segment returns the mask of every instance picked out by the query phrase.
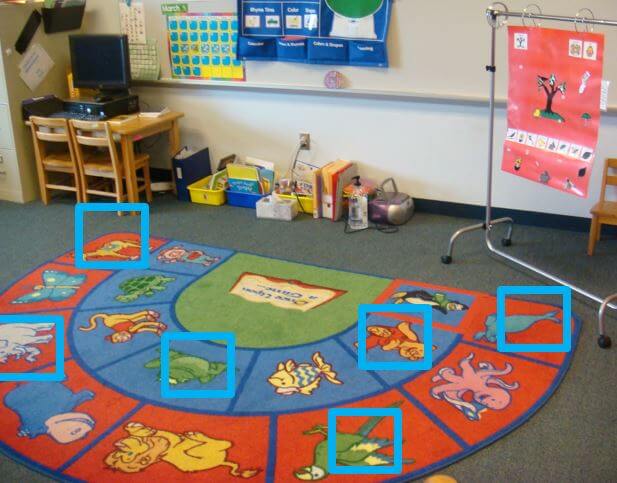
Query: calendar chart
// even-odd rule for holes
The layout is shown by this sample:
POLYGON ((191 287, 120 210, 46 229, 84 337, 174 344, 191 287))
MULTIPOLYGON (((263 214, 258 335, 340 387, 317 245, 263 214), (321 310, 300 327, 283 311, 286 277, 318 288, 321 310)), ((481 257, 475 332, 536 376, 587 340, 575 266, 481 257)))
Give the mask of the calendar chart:
POLYGON ((167 16, 167 24, 169 48, 172 76, 179 79, 214 80, 222 80, 245 81, 244 62, 237 60, 236 49, 238 30, 238 22, 237 15, 229 13, 186 13, 167 16))

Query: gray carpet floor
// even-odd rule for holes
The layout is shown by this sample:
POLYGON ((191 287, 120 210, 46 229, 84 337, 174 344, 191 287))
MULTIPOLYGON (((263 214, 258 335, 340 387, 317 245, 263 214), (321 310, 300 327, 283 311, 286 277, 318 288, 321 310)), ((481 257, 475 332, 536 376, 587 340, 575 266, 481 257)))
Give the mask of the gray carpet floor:
MULTIPOLYGON (((159 196, 151 206, 151 234, 159 236, 220 246, 336 268, 447 285, 494 293, 499 285, 540 285, 542 280, 492 258, 484 247, 481 232, 466 235, 455 248, 455 263, 449 266, 441 265, 440 260, 452 231, 468 224, 470 220, 419 213, 397 233, 388 235, 372 231, 345 235, 342 224, 302 217, 291 223, 257 220, 252 210, 229 207, 214 208, 178 202, 168 196, 159 196)), ((617 320, 612 313, 608 321, 615 348, 601 351, 596 342, 596 306, 576 298, 572 308, 584 321, 581 337, 570 369, 561 385, 545 406, 524 425, 486 448, 440 471, 462 482, 547 481, 574 482, 617 482, 617 320)), ((22 205, 0 202, 0 287, 3 288, 35 266, 73 247, 73 205, 70 199, 58 199, 46 208, 40 202, 22 205)), ((515 226, 514 245, 507 250, 603 296, 617 291, 617 239, 602 239, 593 258, 585 256, 587 234, 525 226, 515 226)), ((138 231, 138 217, 118 217, 114 214, 95 214, 86 219, 86 239, 118 230, 138 231)), ((50 481, 0 454, 0 481, 50 481)), ((495 229, 495 240, 501 237, 500 229, 495 229)))

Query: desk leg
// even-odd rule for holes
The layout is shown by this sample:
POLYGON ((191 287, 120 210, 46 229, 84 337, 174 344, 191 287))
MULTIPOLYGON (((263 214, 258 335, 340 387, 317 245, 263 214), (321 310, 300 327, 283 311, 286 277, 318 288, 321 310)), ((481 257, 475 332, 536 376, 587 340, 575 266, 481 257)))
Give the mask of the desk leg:
MULTIPOLYGON (((180 139, 179 124, 177 120, 172 122, 171 128, 169 132, 169 150, 172 157, 177 154, 180 149, 180 139)), ((172 165, 172 185, 173 193, 177 196, 176 179, 176 175, 172 165)))
POLYGON ((126 181, 127 199, 129 203, 135 203, 139 201, 139 196, 137 186, 137 182, 134 159, 134 148, 132 136, 121 136, 121 147, 124 166, 124 173, 126 181))

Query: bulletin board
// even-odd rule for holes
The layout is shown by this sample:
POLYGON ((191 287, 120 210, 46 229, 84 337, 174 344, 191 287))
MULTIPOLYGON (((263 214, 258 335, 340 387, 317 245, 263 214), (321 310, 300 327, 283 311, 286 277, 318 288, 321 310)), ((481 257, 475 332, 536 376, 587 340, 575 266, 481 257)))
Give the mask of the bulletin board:
MULTIPOLYGON (((245 82, 216 82, 204 81, 203 85, 258 88, 288 91, 305 91, 312 92, 324 90, 324 77, 330 70, 337 70, 343 75, 346 92, 369 96, 386 96, 451 100, 456 101, 485 102, 488 96, 488 78, 485 68, 488 61, 488 46, 490 31, 485 18, 486 0, 447 1, 439 4, 409 0, 392 0, 389 28, 387 39, 388 68, 341 65, 318 65, 299 63, 264 61, 245 61, 245 82)), ((154 0, 143 0, 145 11, 147 35, 156 39, 161 63, 161 84, 201 84, 189 79, 173 79, 167 40, 167 19, 161 12, 161 4, 188 4, 189 13, 237 13, 237 0, 176 1, 154 0)), ((617 63, 608 61, 617 50, 617 29, 595 29, 605 34, 607 59, 605 63, 604 77, 613 81, 609 101, 609 110, 617 111, 617 63)), ((583 6, 591 8, 597 18, 614 18, 614 8, 605 0, 587 0, 583 6)), ((542 0, 542 10, 547 13, 576 15, 577 6, 564 6, 562 0, 542 0)), ((497 77, 497 99, 504 104, 507 92, 507 73, 501 70, 497 77)), ((498 65, 507 65, 506 41, 502 39, 498 41, 497 60, 498 65)), ((510 1, 510 9, 522 10, 527 3, 510 1)), ((100 25, 107 33, 117 25, 100 25)), ((511 18, 510 24, 521 25, 520 19, 511 18)))
POLYGON ((375 67, 388 67, 387 38, 392 0, 307 0, 300 2, 293 0, 238 0, 239 23, 240 27, 238 49, 238 54, 242 59, 259 60, 272 60, 318 64, 347 65, 375 67))

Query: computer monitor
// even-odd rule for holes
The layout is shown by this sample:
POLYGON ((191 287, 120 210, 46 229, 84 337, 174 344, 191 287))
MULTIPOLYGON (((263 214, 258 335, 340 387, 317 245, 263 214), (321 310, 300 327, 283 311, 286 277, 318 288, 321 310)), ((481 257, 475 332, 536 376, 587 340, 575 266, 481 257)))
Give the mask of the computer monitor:
POLYGON ((69 35, 70 52, 74 86, 78 88, 92 88, 97 89, 104 93, 114 94, 119 92, 126 93, 131 81, 128 39, 126 35, 80 35, 69 35))

